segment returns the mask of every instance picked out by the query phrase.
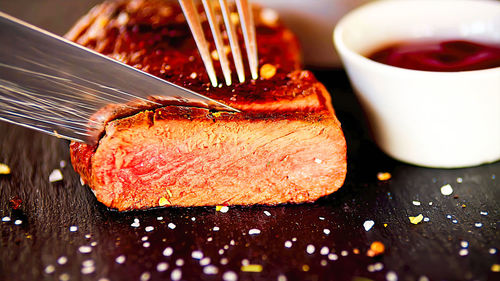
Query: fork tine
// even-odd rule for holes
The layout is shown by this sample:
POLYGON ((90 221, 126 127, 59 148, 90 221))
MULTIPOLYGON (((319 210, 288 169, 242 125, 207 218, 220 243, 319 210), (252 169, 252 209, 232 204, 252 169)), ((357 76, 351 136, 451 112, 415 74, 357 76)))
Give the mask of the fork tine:
POLYGON ((236 2, 241 23, 249 64, 251 75, 254 80, 258 78, 258 60, 256 44, 256 37, 254 21, 251 8, 249 2, 246 0, 236 0, 236 2))
POLYGON ((228 36, 230 43, 231 48, 236 69, 240 84, 241 82, 242 84, 245 80, 244 68, 242 60, 241 52, 239 46, 235 29, 234 25, 231 20, 230 15, 230 11, 226 0, 219 0, 228 36))
POLYGON ((204 64, 213 87, 218 87, 217 79, 213 64, 211 59, 210 54, 209 48, 198 16, 198 12, 192 0, 179 0, 182 9, 187 21, 189 25, 204 64))
POLYGON ((229 62, 227 55, 224 49, 224 43, 223 45, 222 35, 220 31, 218 22, 216 20, 212 4, 212 0, 202 0, 204 6, 207 19, 210 25, 218 54, 221 66, 227 87, 232 84, 231 73, 229 62))

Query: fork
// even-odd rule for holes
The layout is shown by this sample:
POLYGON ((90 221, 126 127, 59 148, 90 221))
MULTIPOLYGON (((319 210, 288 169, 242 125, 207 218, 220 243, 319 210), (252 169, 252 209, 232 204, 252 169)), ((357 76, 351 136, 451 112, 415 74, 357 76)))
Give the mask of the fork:
MULTIPOLYGON (((212 85, 214 87, 218 86, 216 74, 211 57, 208 43, 203 31, 200 20, 197 7, 192 0, 179 0, 182 10, 190 28, 212 85)), ((258 60, 254 21, 249 1, 245 0, 235 0, 245 44, 249 67, 252 79, 258 79, 258 60)), ((201 0, 203 4, 205 13, 211 29, 220 63, 227 87, 232 84, 231 71, 228 58, 226 53, 221 31, 217 22, 212 0, 201 0)), ((245 75, 244 66, 235 26, 231 19, 231 12, 226 0, 219 0, 220 7, 232 54, 239 82, 242 83, 245 81, 245 75)))

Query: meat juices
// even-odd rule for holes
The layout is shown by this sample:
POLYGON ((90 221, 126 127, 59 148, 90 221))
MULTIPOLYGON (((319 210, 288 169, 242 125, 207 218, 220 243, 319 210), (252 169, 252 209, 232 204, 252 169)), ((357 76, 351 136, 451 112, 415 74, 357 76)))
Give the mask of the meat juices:
MULTIPOLYGON (((180 8, 175 4, 159 0, 128 0, 102 3, 83 17, 67 35, 69 39, 133 66, 239 109, 242 113, 216 112, 190 106, 169 106, 147 110, 124 117, 116 114, 116 110, 103 110, 96 118, 108 120, 97 146, 73 142, 70 147, 73 167, 94 192, 98 200, 108 207, 123 210, 144 209, 161 206, 193 206, 271 204, 310 202, 335 191, 342 186, 346 175, 346 144, 339 122, 335 116, 329 94, 310 72, 300 70, 299 49, 295 36, 278 21, 260 17, 262 9, 254 8, 260 67, 268 63, 277 69, 273 76, 217 88, 211 87, 202 62, 180 8)), ((210 34, 208 25, 205 21, 206 34, 210 34)), ((216 60, 215 69, 220 69, 216 60)))

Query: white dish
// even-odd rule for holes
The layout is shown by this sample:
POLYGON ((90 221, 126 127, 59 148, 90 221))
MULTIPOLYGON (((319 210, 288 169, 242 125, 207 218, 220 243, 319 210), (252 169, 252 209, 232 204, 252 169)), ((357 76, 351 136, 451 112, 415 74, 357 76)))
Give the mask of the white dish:
POLYGON ((482 70, 457 72, 435 72, 411 70, 386 65, 367 59, 364 55, 386 44, 402 41, 410 41, 424 39, 460 39, 500 43, 500 2, 481 0, 418 0, 398 1, 391 0, 374 2, 353 10, 340 20, 334 32, 334 42, 359 100, 365 112, 375 141, 384 152, 396 159, 421 166, 451 168, 477 165, 500 160, 500 67, 482 70))

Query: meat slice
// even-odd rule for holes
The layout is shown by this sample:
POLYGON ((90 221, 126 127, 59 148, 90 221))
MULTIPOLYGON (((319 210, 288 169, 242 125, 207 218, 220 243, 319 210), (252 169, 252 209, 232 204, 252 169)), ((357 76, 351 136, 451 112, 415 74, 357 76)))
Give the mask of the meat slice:
POLYGON ((171 2, 156 0, 124 0, 107 2, 96 7, 69 32, 67 38, 148 72, 240 109, 242 113, 212 112, 207 109, 184 105, 168 106, 136 112, 127 112, 114 105, 104 109, 94 118, 106 121, 98 144, 71 143, 70 150, 73 167, 94 192, 98 200, 107 206, 121 211, 164 206, 193 206, 297 203, 311 201, 335 191, 342 186, 346 173, 346 145, 340 124, 334 113, 329 94, 309 71, 300 70, 298 46, 294 35, 278 21, 269 21, 262 17, 259 8, 255 8, 259 59, 260 66, 267 64, 276 70, 276 74, 228 87, 211 87, 189 30, 179 7, 171 2))

